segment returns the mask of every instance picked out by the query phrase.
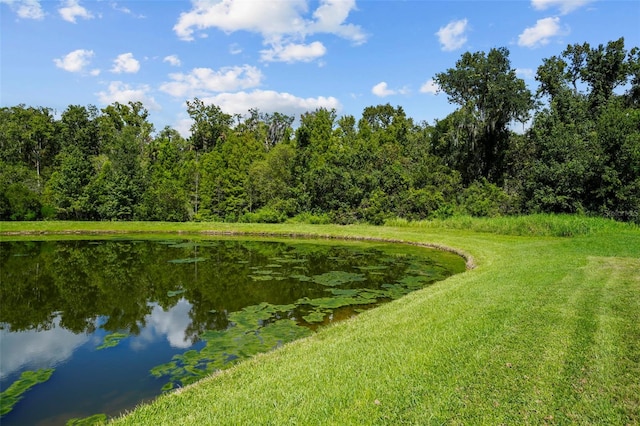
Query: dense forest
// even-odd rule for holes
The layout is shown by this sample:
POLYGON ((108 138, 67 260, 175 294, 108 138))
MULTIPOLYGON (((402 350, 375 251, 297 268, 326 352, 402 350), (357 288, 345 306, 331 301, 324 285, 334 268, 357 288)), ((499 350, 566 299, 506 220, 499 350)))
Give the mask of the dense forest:
POLYGON ((489 216, 548 212, 589 214, 640 223, 640 48, 625 49, 624 38, 594 47, 586 43, 570 45, 557 56, 545 59, 536 71, 537 91, 532 93, 511 67, 507 48, 463 54, 453 68, 437 74, 433 79, 458 109, 432 125, 407 117, 402 107, 389 104, 365 107, 360 118, 337 115, 335 110, 320 109, 302 114, 297 121, 292 116, 249 110, 245 116, 225 114, 217 105, 208 105, 197 98, 187 102, 187 111, 193 122, 189 138, 168 127, 156 132, 142 103, 112 104, 100 110, 94 106, 71 105, 58 115, 49 108, 20 105, 0 108, 0 220, 125 220, 282 222, 286 220, 341 223, 365 222, 379 224, 392 217, 418 220, 458 215, 489 216))

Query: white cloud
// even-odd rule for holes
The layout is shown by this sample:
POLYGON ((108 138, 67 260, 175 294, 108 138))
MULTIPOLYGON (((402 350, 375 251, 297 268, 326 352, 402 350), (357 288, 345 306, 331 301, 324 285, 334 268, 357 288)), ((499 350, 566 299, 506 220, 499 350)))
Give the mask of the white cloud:
POLYGON ((386 82, 380 82, 373 87, 371 91, 373 94, 379 97, 384 97, 389 96, 395 94, 395 91, 388 89, 387 84, 386 82))
POLYGON ((189 74, 181 73, 173 73, 168 76, 174 81, 163 83, 160 87, 161 90, 175 97, 207 96, 214 92, 222 92, 238 90, 256 87, 261 84, 263 76, 260 70, 253 66, 245 65, 243 66, 226 67, 216 71, 209 68, 195 68, 189 74))
POLYGON ((229 33, 242 30, 260 33, 266 37, 301 31, 305 25, 299 13, 307 11, 306 1, 302 0, 280 1, 275 2, 267 1, 224 0, 217 2, 212 2, 204 0, 192 0, 193 7, 191 11, 182 13, 173 29, 182 40, 193 40, 193 33, 197 30, 202 30, 213 27, 229 33))
POLYGON ((239 0, 223 0, 216 2, 204 0, 192 0, 193 7, 191 11, 182 13, 173 29, 179 37, 186 40, 192 40, 194 31, 214 27, 226 32, 247 31, 261 33, 265 38, 278 37, 285 35, 307 35, 319 33, 332 33, 360 44, 366 40, 366 36, 358 25, 344 24, 350 12, 355 9, 355 0, 321 0, 319 6, 313 13, 313 19, 305 19, 304 15, 308 13, 307 0, 269 1, 239 0))
POLYGON ((165 57, 163 60, 163 62, 168 62, 170 65, 175 66, 181 66, 181 62, 178 56, 174 54, 175 55, 170 55, 165 57))
POLYGON ((420 89, 420 93, 431 94, 438 94, 440 88, 437 84, 433 79, 430 79, 422 85, 420 89))
POLYGON ((84 71, 85 67, 90 64, 90 59, 94 56, 94 52, 91 50, 78 49, 69 53, 61 58, 56 58, 53 60, 57 67, 69 72, 80 72, 84 71))
POLYGON ((321 0, 320 5, 313 13, 314 19, 305 32, 310 34, 319 33, 326 33, 335 34, 344 38, 352 41, 357 44, 365 43, 367 36, 358 25, 344 23, 347 19, 351 11, 356 9, 356 5, 355 0, 321 0))
POLYGON ((148 94, 151 90, 148 85, 140 85, 136 88, 132 88, 131 86, 120 81, 114 81, 109 84, 107 91, 103 91, 96 93, 100 102, 107 105, 116 102, 123 104, 130 102, 142 102, 146 108, 153 110, 159 110, 160 107, 153 97, 148 94))
POLYGON ((375 85, 371 90, 373 94, 379 97, 383 97, 400 94, 405 94, 409 93, 409 89, 405 87, 400 89, 390 89, 387 83, 383 81, 375 85))
POLYGON ((560 26, 560 17, 550 17, 548 18, 544 18, 537 21, 535 26, 527 28, 519 36, 517 45, 532 48, 548 44, 551 37, 562 34, 560 26))
POLYGON ((468 22, 466 18, 461 20, 453 21, 441 28, 436 33, 442 46, 442 50, 447 51, 452 51, 461 48, 466 43, 467 39, 465 32, 468 28, 468 22))
POLYGON ((27 19, 41 20, 44 19, 45 14, 42 8, 39 0, 0 0, 0 3, 4 3, 8 5, 20 18, 27 19))
MULTIPOLYGON (((184 40, 194 40, 194 32, 213 27, 228 33, 239 31, 247 31, 262 34, 265 45, 270 46, 273 53, 272 57, 277 57, 278 46, 304 46, 299 43, 312 34, 333 34, 351 41, 356 44, 364 43, 367 37, 360 27, 346 22, 350 12, 356 8, 355 0, 321 0, 319 5, 310 16, 307 0, 268 1, 242 0, 224 0, 213 2, 206 0, 192 0, 192 10, 182 13, 173 28, 178 37, 184 40)), ((308 55, 301 55, 302 60, 307 60, 308 55)), ((317 46, 312 43, 306 47, 313 45, 317 50, 317 46)))
POLYGON ((595 0, 531 0, 531 3, 534 9, 539 10, 545 10, 551 8, 558 7, 562 14, 567 14, 585 5, 594 1, 595 0))
POLYGON ((79 0, 68 0, 65 2, 66 6, 62 7, 58 10, 63 19, 69 22, 76 23, 76 18, 79 17, 85 19, 92 19, 94 16, 85 8, 79 4, 79 0))
POLYGON ((284 62, 290 63, 300 61, 305 62, 309 62, 315 59, 323 56, 326 52, 326 47, 320 42, 316 41, 310 44, 289 44, 285 46, 273 45, 271 49, 263 50, 261 52, 261 58, 263 61, 284 62))
POLYGON ((139 61, 134 58, 132 53, 124 53, 119 55, 114 61, 114 65, 110 72, 117 73, 135 73, 139 71, 140 67, 139 61))
POLYGON ((301 98, 288 93, 268 90, 254 90, 250 92, 223 93, 202 99, 205 103, 215 104, 228 114, 246 114, 249 109, 253 108, 257 108, 262 112, 270 113, 277 112, 294 116, 320 108, 341 110, 341 105, 337 98, 329 97, 301 98))

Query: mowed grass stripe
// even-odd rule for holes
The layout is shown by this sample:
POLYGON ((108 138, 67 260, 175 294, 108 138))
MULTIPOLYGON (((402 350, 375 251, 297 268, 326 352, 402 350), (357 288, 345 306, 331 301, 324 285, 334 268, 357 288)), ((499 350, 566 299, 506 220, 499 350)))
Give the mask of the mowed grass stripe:
POLYGON ((572 378, 573 402, 573 412, 582 417, 587 417, 592 424, 640 424, 640 258, 614 258, 593 257, 586 268, 588 280, 600 287, 600 296, 598 305, 594 303, 593 331, 591 350, 583 352, 580 368, 572 378))

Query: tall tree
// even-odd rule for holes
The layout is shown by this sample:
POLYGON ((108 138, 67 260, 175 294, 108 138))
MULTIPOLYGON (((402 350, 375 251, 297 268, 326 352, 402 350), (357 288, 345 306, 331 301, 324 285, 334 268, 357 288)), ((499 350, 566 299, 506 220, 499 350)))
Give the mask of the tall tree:
POLYGON ((292 143, 280 143, 270 150, 263 160, 254 161, 251 165, 249 171, 249 179, 250 211, 266 206, 291 216, 297 212, 297 208, 294 191, 295 186, 294 173, 295 157, 296 153, 292 143))
POLYGON ((99 112, 95 106, 91 105, 87 107, 76 105, 69 105, 61 115, 60 120, 60 134, 61 150, 68 150, 77 147, 84 156, 94 156, 99 154, 101 150, 101 142, 98 122, 99 112))
POLYGON ((89 184, 94 176, 94 170, 89 157, 85 155, 78 146, 65 148, 58 156, 59 165, 53 173, 46 185, 45 194, 45 198, 49 204, 55 209, 56 216, 60 219, 67 219, 80 220, 89 218, 86 192, 86 188, 89 184))
POLYGON ((43 186, 41 173, 44 167, 51 165, 59 150, 59 145, 57 135, 57 127, 51 109, 42 107, 37 108, 20 105, 14 107, 2 108, 0 112, 0 160, 14 164, 23 163, 32 167, 36 174, 38 190, 43 186))
POLYGON ((386 143, 398 144, 402 146, 406 144, 408 134, 413 126, 412 120, 406 116, 405 112, 401 106, 393 107, 389 104, 384 105, 370 106, 363 110, 360 126, 362 128, 365 122, 376 142, 379 145, 386 143))
POLYGON ((516 77, 515 70, 510 67, 509 52, 506 48, 493 48, 486 55, 484 52, 466 53, 456 62, 456 67, 435 75, 435 80, 438 85, 448 96, 450 102, 457 104, 460 108, 450 116, 451 130, 445 133, 446 139, 437 154, 453 159, 452 166, 460 171, 465 182, 469 183, 483 177, 494 183, 501 183, 503 178, 505 153, 508 148, 509 136, 509 124, 514 121, 525 122, 533 106, 532 97, 523 80, 516 77))
POLYGON ((594 48, 585 43, 566 46, 560 57, 545 59, 539 68, 536 78, 540 83, 538 94, 540 98, 547 101, 536 114, 531 128, 527 135, 527 154, 515 163, 514 181, 520 185, 526 211, 565 212, 587 212, 600 214, 626 220, 639 220, 636 212, 640 207, 640 123, 637 105, 634 101, 637 72, 637 49, 627 52, 622 38, 594 48), (615 92, 631 79, 631 90, 623 95, 615 92))
MULTIPOLYGON (((608 42, 606 46, 601 44, 596 48, 588 49, 588 44, 584 44, 586 52, 586 61, 581 74, 583 80, 588 84, 590 89, 589 98, 591 104, 591 108, 594 112, 607 103, 610 98, 614 95, 614 90, 628 81, 629 64, 627 61, 627 53, 624 47, 624 37, 617 40, 608 42)), ((571 45, 567 50, 571 50, 571 45)))
POLYGON ((196 98, 192 101, 187 101, 187 111, 190 117, 193 121, 191 128, 191 133, 190 142, 193 149, 199 153, 208 152, 218 144, 220 140, 225 138, 233 122, 233 116, 225 113, 216 105, 207 105, 201 100, 196 98))
POLYGON ((187 221, 192 215, 188 197, 189 181, 185 179, 182 171, 185 165, 185 157, 189 154, 186 150, 187 143, 181 135, 176 130, 166 126, 147 146, 144 163, 145 167, 144 173, 147 184, 138 213, 139 219, 171 221, 187 221))
POLYGON ((134 219, 145 191, 145 184, 143 164, 143 155, 150 141, 154 126, 148 121, 148 112, 140 102, 130 102, 125 105, 117 102, 102 109, 102 114, 98 118, 99 130, 102 146, 102 154, 94 160, 97 172, 87 187, 87 193, 90 216, 103 220, 110 220, 114 219, 129 220, 134 219))
POLYGON ((221 139, 213 150, 202 155, 200 167, 201 173, 201 217, 212 217, 232 221, 250 211, 252 203, 249 178, 252 163, 261 159, 265 156, 264 146, 249 132, 241 132, 229 131, 225 138, 221 139))

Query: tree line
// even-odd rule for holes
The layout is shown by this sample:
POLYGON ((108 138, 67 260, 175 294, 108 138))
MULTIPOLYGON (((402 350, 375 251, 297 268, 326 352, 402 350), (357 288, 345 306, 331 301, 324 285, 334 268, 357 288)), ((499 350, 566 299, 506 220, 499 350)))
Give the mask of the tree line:
POLYGON ((511 66, 507 48, 494 48, 488 52, 464 53, 452 68, 435 75, 434 81, 458 109, 432 125, 409 118, 401 107, 388 104, 366 107, 358 119, 351 115, 338 116, 335 110, 319 109, 302 114, 294 127, 295 117, 251 109, 244 115, 231 115, 196 98, 187 102, 187 111, 193 122, 187 139, 168 126, 156 133, 142 102, 117 103, 104 107, 70 105, 56 118, 51 108, 20 105, 0 108, 0 220, 153 220, 176 221, 205 220, 272 222, 291 220, 340 223, 366 222, 378 224, 395 217, 417 220, 462 215, 487 216, 549 212, 591 214, 640 223, 640 48, 625 49, 623 38, 593 48, 588 43, 569 45, 561 54, 543 60, 537 71, 538 90, 533 94, 511 66), (514 123, 522 123, 524 132, 514 132, 514 123))

